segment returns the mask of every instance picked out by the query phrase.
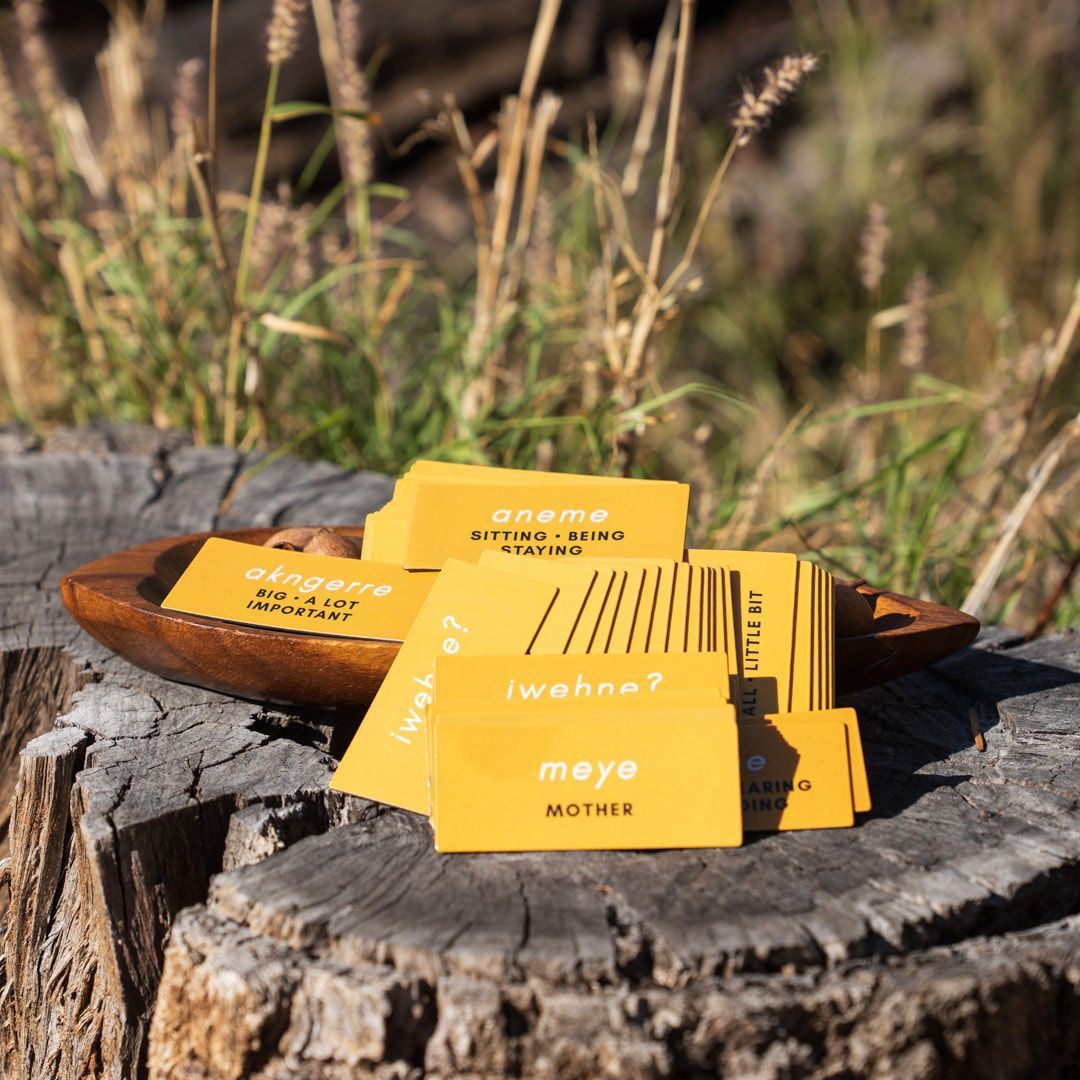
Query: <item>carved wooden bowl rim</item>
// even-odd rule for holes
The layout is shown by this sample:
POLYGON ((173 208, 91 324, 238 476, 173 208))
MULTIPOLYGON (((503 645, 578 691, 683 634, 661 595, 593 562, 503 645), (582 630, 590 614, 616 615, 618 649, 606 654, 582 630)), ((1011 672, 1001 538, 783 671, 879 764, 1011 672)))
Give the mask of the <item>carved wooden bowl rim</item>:
MULTIPOLYGON (((61 581, 61 597, 72 616, 90 635, 133 663, 165 677, 249 699, 285 705, 322 708, 358 708, 368 704, 398 651, 399 644, 248 626, 164 609, 160 602, 206 538, 216 536, 260 545, 278 530, 277 526, 222 530, 161 538, 101 557, 67 574, 61 581)), ((842 694, 890 680, 939 660, 971 643, 979 631, 979 620, 949 607, 860 584, 857 588, 873 605, 875 632, 836 640, 837 692, 842 694)), ((361 539, 363 527, 333 526, 337 532, 361 539)))

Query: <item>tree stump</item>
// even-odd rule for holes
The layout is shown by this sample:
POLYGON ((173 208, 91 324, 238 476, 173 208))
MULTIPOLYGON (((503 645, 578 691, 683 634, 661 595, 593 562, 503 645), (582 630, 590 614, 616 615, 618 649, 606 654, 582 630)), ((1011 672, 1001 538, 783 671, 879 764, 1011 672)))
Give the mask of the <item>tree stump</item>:
POLYGON ((433 1076, 740 1076, 1066 1077, 1080 1060, 1080 637, 1068 632, 1025 645, 1007 631, 987 632, 976 646, 930 670, 849 699, 860 711, 875 808, 854 829, 755 836, 739 850, 462 856, 436 854, 423 818, 327 791, 326 780, 359 718, 277 711, 153 677, 104 652, 65 616, 55 588, 62 573, 96 556, 155 536, 243 523, 355 522, 389 495, 387 478, 283 459, 258 473, 219 509, 248 463, 240 454, 139 430, 68 432, 35 451, 11 434, 0 439, 0 493, 6 506, 0 649, 4 788, 15 793, 7 826, 10 894, 0 1000, 2 1075, 29 1078, 315 1078, 433 1076), (986 733, 986 753, 973 746, 971 710, 986 733))

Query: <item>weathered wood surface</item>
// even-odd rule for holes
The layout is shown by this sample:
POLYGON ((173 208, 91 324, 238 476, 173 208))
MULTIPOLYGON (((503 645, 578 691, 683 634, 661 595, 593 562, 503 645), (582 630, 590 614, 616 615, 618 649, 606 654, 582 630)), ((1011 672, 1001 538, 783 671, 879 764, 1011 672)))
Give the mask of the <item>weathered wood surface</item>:
POLYGON ((106 654, 66 620, 54 591, 59 574, 105 551, 158 535, 232 524, 354 519, 386 496, 386 480, 283 460, 242 488, 223 516, 217 506, 245 463, 231 451, 192 448, 138 432, 106 432, 89 448, 84 432, 40 453, 0 440, 0 498, 5 506, 0 636, 3 765, 17 780, 9 832, 11 905, 4 954, 2 1075, 16 1077, 323 1078, 412 1075, 649 1076, 657 1075, 978 1077, 1069 1076, 1080 1059, 1080 637, 1067 633, 1026 645, 1001 630, 933 670, 857 696, 877 809, 854 829, 762 837, 730 851, 439 857, 420 818, 327 793, 325 782, 352 725, 318 715, 284 714, 152 677, 106 654), (976 707, 989 750, 976 753, 967 716, 976 707))
POLYGON ((46 453, 21 452, 18 439, 8 438, 15 452, 0 459, 2 566, 0 593, 4 766, 19 769, 9 833, 11 916, 6 936, 2 1075, 38 1077, 139 1076, 144 1068, 147 1023, 154 1003, 165 936, 179 909, 204 899, 210 876, 221 868, 234 812, 255 806, 279 808, 284 820, 301 807, 309 830, 346 819, 352 809, 327 795, 329 731, 314 718, 289 717, 209 692, 163 682, 110 655, 79 631, 59 603, 58 576, 95 556, 156 536, 243 522, 270 524, 299 520, 354 521, 389 497, 390 481, 370 474, 347 475, 329 466, 279 460, 241 488, 223 515, 218 506, 247 464, 238 454, 220 449, 198 449, 136 430, 62 435, 46 453), (17 760, 14 755, 29 737, 45 731, 17 760))

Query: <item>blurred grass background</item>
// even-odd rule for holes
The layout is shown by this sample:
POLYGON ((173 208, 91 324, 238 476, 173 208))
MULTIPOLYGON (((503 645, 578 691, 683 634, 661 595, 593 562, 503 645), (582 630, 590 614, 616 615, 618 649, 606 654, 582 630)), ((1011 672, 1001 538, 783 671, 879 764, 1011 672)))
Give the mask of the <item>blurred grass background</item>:
MULTIPOLYGON (((1062 0, 794 1, 783 15, 783 51, 816 55, 819 67, 729 159, 740 83, 723 100, 703 101, 695 81, 713 59, 694 42, 692 0, 658 5, 655 42, 615 32, 605 44, 604 92, 584 111, 544 90, 545 33, 568 16, 555 1, 539 0, 533 69, 492 117, 464 116, 453 101, 433 98, 418 136, 393 147, 380 116, 379 55, 352 0, 314 2, 280 0, 263 6, 271 21, 293 15, 320 48, 327 90, 305 105, 278 94, 261 125, 270 146, 299 122, 315 135, 305 160, 260 182, 218 186, 206 64, 187 62, 170 71, 171 102, 158 102, 148 88, 161 47, 162 4, 115 6, 97 65, 104 121, 90 120, 56 65, 40 0, 18 0, 7 18, 0 86, 0 357, 3 373, 0 417, 35 429, 107 419, 190 429, 198 441, 322 456, 346 466, 398 471, 419 455, 524 467, 679 477, 694 484, 694 542, 723 546, 763 546, 805 552, 839 574, 942 600, 1032 633, 1077 622, 1080 536, 1080 374, 1076 360, 1080 223, 1080 12, 1062 0), (399 165, 422 153, 438 172, 413 186, 399 165)), ((266 38, 259 24, 243 56, 221 55, 218 67, 243 62, 264 93, 266 38)), ((760 70, 746 71, 751 100, 770 84, 760 70)), ((296 62, 286 40, 280 71, 296 62)))

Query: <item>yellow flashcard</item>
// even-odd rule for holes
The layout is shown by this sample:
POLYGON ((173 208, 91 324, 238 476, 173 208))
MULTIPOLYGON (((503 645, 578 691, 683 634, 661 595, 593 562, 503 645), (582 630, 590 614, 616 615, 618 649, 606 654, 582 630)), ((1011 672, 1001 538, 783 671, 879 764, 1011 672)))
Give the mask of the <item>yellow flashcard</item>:
POLYGON ((512 553, 546 558, 632 556, 639 558, 677 558, 682 554, 689 486, 642 480, 632 484, 474 484, 422 482, 416 490, 404 563, 410 569, 439 569, 448 557, 475 561, 483 550, 494 548, 512 553))
POLYGON ((714 567, 708 567, 709 575, 706 587, 707 591, 709 636, 709 651, 720 651, 720 646, 718 630, 718 610, 719 584, 720 578, 724 571, 714 567))
POLYGON ((734 585, 732 580, 735 576, 722 567, 714 567, 716 576, 714 588, 715 622, 714 633, 716 644, 716 651, 725 655, 727 659, 728 670, 733 690, 732 699, 737 700, 739 660, 741 653, 741 638, 736 622, 732 593, 734 585))
POLYGON ((616 580, 615 570, 589 564, 597 573, 596 581, 586 600, 577 623, 573 630, 570 641, 565 651, 570 654, 583 654, 588 652, 599 621, 613 592, 617 593, 619 584, 616 580))
POLYGON ((406 572, 401 566, 277 549, 213 537, 206 541, 162 603, 163 608, 241 623, 316 634, 395 641, 403 641, 434 584, 437 574, 406 572))
POLYGON ((676 564, 667 637, 667 651, 682 652, 686 650, 686 638, 690 599, 691 565, 684 563, 676 564))
POLYGON ((612 625, 603 652, 622 653, 628 652, 637 616, 646 575, 645 567, 627 565, 625 569, 626 579, 612 625))
POLYGON ((745 831, 765 831, 846 827, 854 824, 851 774, 846 726, 840 722, 801 721, 783 717, 771 722, 751 722, 738 724, 744 825, 745 831))
POLYGON ((481 555, 479 565, 526 577, 556 586, 559 591, 530 649, 539 653, 563 653, 568 646, 573 632, 581 616, 583 607, 597 579, 597 569, 586 565, 572 562, 559 563, 489 550, 481 555))
POLYGON ((813 708, 811 677, 813 625, 813 597, 811 564, 798 561, 796 571, 796 591, 797 599, 794 616, 794 634, 792 652, 792 676, 789 688, 789 699, 788 712, 806 711, 813 708))
POLYGON ((496 719, 444 716, 433 709, 433 821, 437 850, 449 852, 678 848, 738 846, 742 840, 737 725, 722 719, 722 706, 649 711, 640 717, 629 704, 605 716, 591 710, 571 719, 558 715, 540 715, 518 708, 496 719))
POLYGON ((742 649, 739 657, 740 695, 740 715, 760 717, 777 710, 788 700, 791 675, 792 639, 795 615, 797 558, 794 554, 756 551, 692 550, 687 553, 691 562, 724 567, 738 577, 733 583, 732 596, 742 649))
POLYGON ((821 595, 821 576, 820 569, 814 564, 810 564, 812 573, 813 589, 813 603, 812 612, 813 620, 811 628, 812 635, 811 652, 811 710, 816 711, 821 709, 820 693, 821 677, 821 646, 822 642, 821 629, 822 612, 821 595))
POLYGON ((726 701, 729 688, 725 669, 714 654, 699 653, 636 655, 610 653, 585 657, 565 655, 459 655, 441 657, 436 661, 435 697, 438 707, 457 708, 469 705, 525 706, 546 702, 576 706, 587 703, 613 707, 617 703, 662 699, 673 693, 715 691, 726 701))
POLYGON ((687 625, 685 650, 689 652, 697 652, 702 650, 701 632, 702 628, 702 615, 703 585, 705 576, 704 568, 690 566, 690 580, 687 625))
POLYGON ((870 811, 872 806, 864 754, 856 711, 851 708, 831 708, 826 710, 776 714, 765 717, 766 722, 781 725, 791 722, 816 723, 841 723, 846 728, 850 765, 853 805, 856 812, 870 811))
MULTIPOLYGON (((367 545, 368 554, 363 557, 376 561, 391 562, 401 566, 409 530, 409 519, 394 510, 377 511, 378 516, 374 523, 375 531, 367 545)), ((365 524, 365 537, 370 526, 365 524)))
POLYGON ((711 619, 711 595, 715 588, 715 567, 701 567, 701 609, 699 619, 699 651, 708 652, 714 649, 712 624, 711 619))
POLYGON ((822 597, 823 614, 822 625, 823 673, 821 692, 821 706, 824 710, 833 708, 835 695, 834 688, 833 656, 834 648, 834 601, 833 574, 822 569, 823 590, 822 597))
POLYGON ((650 563, 642 567, 644 574, 641 591, 635 614, 633 629, 627 649, 628 653, 640 655, 646 653, 652 619, 656 604, 657 588, 659 583, 661 568, 658 563, 650 563))
POLYGON ((811 601, 809 612, 810 616, 808 627, 810 633, 809 654, 810 658, 809 679, 809 692, 810 710, 816 710, 820 708, 818 693, 818 684, 820 652, 820 607, 819 594, 820 576, 816 565, 808 562, 804 564, 810 575, 811 601))
POLYGON ((436 581, 407 638, 332 779, 332 788, 423 813, 428 811, 427 769, 423 730, 425 711, 432 695, 436 657, 461 653, 526 653, 558 590, 552 585, 450 559, 436 581))
POLYGON ((715 651, 714 628, 712 620, 713 607, 715 595, 716 567, 703 567, 701 629, 701 651, 715 651))
POLYGON ((726 605, 727 636, 731 643, 731 648, 727 652, 729 660, 729 670, 733 677, 737 679, 741 670, 743 647, 742 629, 738 617, 738 610, 736 601, 738 576, 737 572, 726 571, 726 605))
POLYGON ((823 646, 822 626, 823 616, 822 593, 822 575, 819 567, 812 565, 814 586, 813 597, 812 658, 811 680, 812 690, 811 696, 813 712, 822 709, 821 701, 823 646))
POLYGON ((818 710, 824 710, 830 708, 832 703, 828 701, 829 650, 828 635, 829 613, 827 609, 829 601, 829 575, 825 570, 818 567, 820 594, 818 632, 821 652, 820 675, 818 690, 818 710))
POLYGON ((364 528, 364 532, 361 541, 361 558, 365 560, 371 560, 370 551, 374 538, 377 525, 377 521, 378 511, 367 514, 365 519, 364 528))
POLYGON ((820 566, 813 567, 814 585, 813 602, 814 606, 813 639, 811 643, 812 671, 811 688, 814 711, 822 708, 822 691, 825 685, 825 677, 822 648, 825 643, 821 630, 823 615, 825 588, 820 566))
POLYGON ((732 575, 725 569, 717 567, 718 579, 718 611, 717 616, 719 643, 719 648, 728 658, 729 673, 734 681, 738 680, 738 656, 742 653, 735 625, 732 593, 732 575))
POLYGON ((827 682, 826 688, 825 707, 831 709, 835 704, 835 577, 830 573, 827 577, 828 590, 826 604, 827 619, 826 644, 828 651, 827 682))
MULTIPOLYGON (((521 692, 514 693, 512 701, 473 701, 467 698, 454 702, 452 689, 449 703, 440 703, 437 685, 434 698, 428 705, 425 717, 425 759, 427 764, 429 793, 429 814, 434 827, 437 809, 431 795, 437 784, 437 768, 435 752, 435 717, 447 721, 481 721, 495 723, 514 723, 513 718, 521 716, 558 718, 561 722, 574 723, 584 716, 655 716, 662 721, 676 710, 687 716, 709 715, 726 724, 734 724, 736 720, 734 708, 726 699, 725 692, 714 687, 685 690, 671 689, 658 693, 628 690, 624 695, 620 693, 626 684, 615 683, 615 696, 608 694, 607 680, 598 680, 589 684, 594 693, 589 695, 561 697, 561 683, 547 684, 546 690, 526 698, 521 692)), ((588 663, 599 656, 617 656, 621 654, 593 654, 588 663)), ((527 684, 526 690, 532 692, 534 686, 527 684)), ((571 692, 577 687, 576 683, 567 689, 571 692)), ((651 675, 654 681, 658 673, 654 671, 651 675)), ((691 654, 666 654, 676 656, 691 654)))
POLYGON ((676 568, 680 564, 673 560, 665 560, 660 563, 660 573, 657 585, 657 590, 646 651, 650 653, 666 652, 670 623, 676 568))
POLYGON ((606 647, 625 592, 627 580, 627 570, 617 568, 614 572, 614 579, 604 607, 594 628, 587 647, 588 653, 602 653, 606 651, 606 647))

